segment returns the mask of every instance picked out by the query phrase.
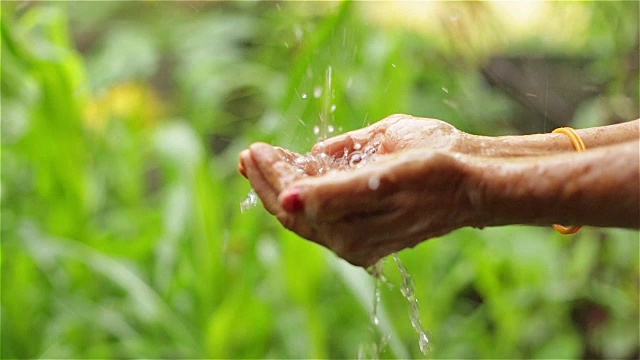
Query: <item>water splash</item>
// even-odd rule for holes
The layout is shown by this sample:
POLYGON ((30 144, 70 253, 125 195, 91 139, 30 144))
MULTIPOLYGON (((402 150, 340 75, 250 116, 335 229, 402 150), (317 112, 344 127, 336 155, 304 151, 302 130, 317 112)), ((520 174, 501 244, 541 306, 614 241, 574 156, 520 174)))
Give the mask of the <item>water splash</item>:
POLYGON ((251 189, 248 194, 242 202, 241 200, 240 207, 241 213, 244 213, 258 204, 258 196, 254 189, 251 189))
MULTIPOLYGON (((299 156, 294 159, 287 157, 282 158, 293 166, 299 174, 310 176, 318 176, 323 175, 331 171, 338 171, 359 168, 367 164, 376 160, 381 145, 378 141, 363 148, 359 143, 357 147, 354 145, 354 151, 345 148, 341 156, 331 156, 323 152, 315 153, 309 153, 299 156)), ((314 133, 321 130, 314 128, 314 133)), ((322 147, 323 142, 317 143, 322 147)), ((332 132, 334 130, 331 126, 332 132)))

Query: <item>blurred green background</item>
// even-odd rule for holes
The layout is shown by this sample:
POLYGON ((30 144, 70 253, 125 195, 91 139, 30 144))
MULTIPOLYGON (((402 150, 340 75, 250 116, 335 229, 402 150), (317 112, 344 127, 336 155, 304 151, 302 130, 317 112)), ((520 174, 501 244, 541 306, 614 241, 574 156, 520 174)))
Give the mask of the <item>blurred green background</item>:
MULTIPOLYGON (((251 187, 236 171, 237 153, 253 141, 266 141, 304 152, 318 139, 313 130, 324 111, 337 133, 355 129, 394 113, 440 118, 468 132, 489 135, 547 132, 564 124, 582 128, 638 118, 638 2, 432 2, 428 3, 380 2, 104 2, 2 2, 1 107, 2 111, 1 186, 2 221, 1 358, 353 358, 360 345, 373 342, 369 319, 374 283, 363 269, 352 267, 328 251, 285 230, 259 206, 241 215, 239 205, 251 187), (333 76, 330 90, 325 83, 329 67, 333 76)), ((414 278, 424 326, 432 333, 432 358, 639 358, 639 243, 637 231, 585 228, 573 236, 559 235, 550 228, 513 226, 480 230, 464 229, 399 253, 414 278)), ((398 290, 400 276, 390 260, 384 270, 395 288, 382 290, 382 331, 392 336, 382 358, 422 357, 405 301, 398 290)))

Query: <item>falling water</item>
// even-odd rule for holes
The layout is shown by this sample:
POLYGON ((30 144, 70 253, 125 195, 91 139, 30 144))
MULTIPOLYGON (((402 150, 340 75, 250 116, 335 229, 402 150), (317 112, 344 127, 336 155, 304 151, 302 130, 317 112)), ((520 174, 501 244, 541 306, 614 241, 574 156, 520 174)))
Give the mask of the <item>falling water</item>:
POLYGON ((320 136, 319 140, 323 140, 327 138, 327 133, 330 125, 329 122, 330 113, 332 113, 331 108, 332 92, 332 67, 328 66, 325 76, 324 92, 324 96, 323 101, 322 110, 320 114, 320 136))
POLYGON ((401 288, 401 292, 405 298, 406 298, 410 305, 409 312, 411 323, 413 327, 419 335, 419 346, 422 353, 426 356, 430 348, 429 337, 422 325, 420 318, 420 310, 417 298, 415 295, 415 287, 413 279, 398 256, 394 253, 392 255, 395 262, 402 277, 403 281, 401 288))
MULTIPOLYGON (((358 352, 358 359, 379 359, 382 351, 389 340, 389 335, 382 334, 378 315, 378 311, 381 301, 380 290, 381 284, 386 284, 389 288, 393 288, 392 284, 388 282, 383 272, 383 268, 386 258, 383 258, 367 270, 374 278, 374 283, 373 304, 370 316, 371 325, 370 326, 373 338, 373 343, 369 344, 360 344, 358 352)), ((415 294, 415 288, 413 279, 397 254, 393 253, 392 256, 402 278, 402 283, 400 287, 401 294, 406 298, 409 303, 409 315, 412 326, 418 334, 418 342, 421 352, 426 356, 430 350, 429 336, 423 327, 420 318, 420 310, 417 298, 415 294)))
POLYGON ((240 204, 240 207, 241 213, 244 213, 253 207, 257 206, 258 202, 258 198, 257 194, 254 189, 251 189, 245 198, 240 204))
POLYGON ((370 316, 370 331, 374 341, 370 344, 359 344, 357 359, 379 359, 381 353, 386 346, 390 336, 383 333, 380 327, 380 323, 378 315, 378 309, 381 303, 380 290, 381 283, 388 284, 383 274, 384 259, 382 259, 367 269, 370 274, 374 277, 374 289, 372 306, 372 310, 370 316))

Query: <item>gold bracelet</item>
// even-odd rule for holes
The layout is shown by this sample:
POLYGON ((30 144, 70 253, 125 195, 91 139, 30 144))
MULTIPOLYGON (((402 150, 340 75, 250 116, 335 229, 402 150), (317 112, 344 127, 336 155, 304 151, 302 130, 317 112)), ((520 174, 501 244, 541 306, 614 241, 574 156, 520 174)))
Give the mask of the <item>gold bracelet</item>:
MULTIPOLYGON (((576 151, 581 152, 587 150, 584 142, 574 129, 570 127, 563 127, 555 129, 551 133, 560 133, 564 134, 569 137, 576 151)), ((562 234, 573 234, 577 232, 582 226, 572 226, 566 227, 562 225, 556 224, 552 224, 553 228, 562 234)))

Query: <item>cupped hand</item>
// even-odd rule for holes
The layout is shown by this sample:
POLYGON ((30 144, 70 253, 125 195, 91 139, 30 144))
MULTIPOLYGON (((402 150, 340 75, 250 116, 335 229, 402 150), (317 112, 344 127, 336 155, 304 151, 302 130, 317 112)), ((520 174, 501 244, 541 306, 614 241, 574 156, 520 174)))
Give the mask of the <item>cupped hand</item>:
MULTIPOLYGON (((287 228, 307 239, 327 247, 352 264, 367 267, 386 255, 417 244, 423 240, 444 234, 463 226, 471 225, 476 218, 469 199, 466 183, 464 167, 453 154, 440 151, 417 149, 395 152, 389 151, 364 166, 329 172, 320 176, 310 176, 295 166, 290 157, 296 158, 296 154, 262 143, 256 143, 240 154, 240 165, 269 212, 273 214, 287 228)), ((357 135, 343 141, 365 141, 366 137, 357 135)), ((391 121, 386 128, 403 129, 394 127, 395 122, 391 121)))
MULTIPOLYGON (((322 175, 328 168, 344 168, 344 162, 331 160, 338 160, 354 153, 361 153, 366 156, 373 153, 380 154, 391 154, 413 149, 429 149, 453 152, 467 152, 468 145, 473 141, 472 136, 457 129, 444 121, 433 119, 416 117, 404 114, 394 114, 366 127, 343 134, 321 141, 314 145, 311 152, 314 157, 306 157, 300 154, 276 146, 277 151, 290 163, 297 167, 298 171, 310 176, 322 175)), ((243 165, 240 161, 237 168, 243 176, 248 177, 243 165)))

